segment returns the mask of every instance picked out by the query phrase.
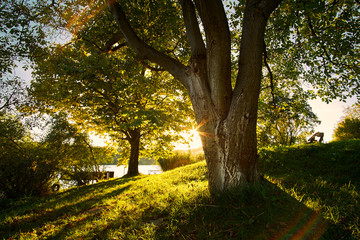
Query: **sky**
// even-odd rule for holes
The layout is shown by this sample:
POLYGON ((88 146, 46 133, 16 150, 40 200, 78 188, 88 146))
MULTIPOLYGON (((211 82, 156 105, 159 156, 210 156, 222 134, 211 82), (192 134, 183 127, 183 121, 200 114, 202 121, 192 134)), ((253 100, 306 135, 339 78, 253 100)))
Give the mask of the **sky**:
POLYGON ((310 100, 309 103, 312 108, 313 112, 318 116, 318 118, 322 123, 315 128, 315 132, 319 131, 320 132, 324 132, 324 142, 328 142, 332 140, 333 131, 336 127, 337 123, 341 121, 341 119, 344 115, 344 111, 347 107, 351 107, 356 101, 356 98, 350 98, 346 103, 336 100, 335 100, 328 104, 318 99, 316 100, 310 100))

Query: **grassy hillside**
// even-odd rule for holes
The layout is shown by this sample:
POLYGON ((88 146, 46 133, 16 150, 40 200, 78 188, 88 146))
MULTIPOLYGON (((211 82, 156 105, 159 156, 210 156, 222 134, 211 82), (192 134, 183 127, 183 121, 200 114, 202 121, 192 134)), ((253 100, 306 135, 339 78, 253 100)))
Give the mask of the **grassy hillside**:
POLYGON ((11 202, 4 200, 0 203, 0 239, 247 239, 360 239, 359 221, 360 153, 360 140, 336 143, 260 150, 259 166, 266 179, 257 186, 226 193, 211 199, 207 190, 206 166, 204 162, 186 166, 159 175, 145 176, 104 181, 93 185, 70 189, 47 197, 26 199, 11 202))

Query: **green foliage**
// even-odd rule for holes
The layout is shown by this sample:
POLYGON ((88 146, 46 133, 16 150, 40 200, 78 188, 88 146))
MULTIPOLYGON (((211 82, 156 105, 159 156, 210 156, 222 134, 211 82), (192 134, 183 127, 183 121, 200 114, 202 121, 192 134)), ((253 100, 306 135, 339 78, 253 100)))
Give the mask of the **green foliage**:
POLYGON ((60 167, 54 157, 53 152, 50 146, 46 146, 27 142, 29 143, 18 143, 16 150, 13 146, 5 145, 9 150, 1 153, 0 174, 0 190, 5 197, 11 198, 15 198, 27 196, 37 196, 49 193, 52 185, 57 176, 57 171, 60 167))
POLYGON ((37 196, 49 193, 52 185, 61 179, 66 181, 71 184, 81 185, 86 184, 95 179, 101 177, 98 165, 101 161, 106 161, 112 157, 111 149, 97 148, 90 146, 86 135, 80 132, 73 126, 67 122, 63 115, 57 116, 48 133, 42 142, 36 142, 32 140, 26 129, 18 118, 1 113, 0 131, 0 194, 8 198, 15 198, 27 196, 37 196))
POLYGON ((183 166, 194 163, 205 160, 204 159, 204 154, 202 153, 193 153, 190 151, 175 151, 170 155, 166 157, 162 157, 158 159, 158 163, 159 163, 163 171, 166 171, 174 169, 183 166))
POLYGON ((59 168, 58 156, 49 144, 41 144, 34 142, 32 142, 24 127, 18 118, 17 118, 2 114, 0 121, 0 194, 10 198, 35 195, 41 195, 48 192, 56 176, 57 171, 59 168))
POLYGON ((333 136, 334 140, 343 140, 356 139, 360 139, 360 119, 358 118, 345 118, 344 120, 339 123, 334 131, 334 135, 333 136))
POLYGON ((24 96, 26 92, 26 88, 23 80, 16 76, 15 68, 21 64, 25 70, 29 67, 29 63, 35 55, 39 55, 42 46, 46 44, 45 28, 41 19, 47 11, 47 8, 51 8, 51 4, 46 1, 35 1, 3 0, 0 4, 0 91, 0 110, 14 110, 21 103, 25 100, 24 96))
POLYGON ((99 164, 112 160, 113 150, 109 147, 106 148, 102 147, 95 147, 91 146, 89 136, 85 133, 81 132, 75 125, 69 123, 65 115, 60 113, 52 118, 51 128, 43 141, 50 146, 59 158, 60 167, 58 171, 60 175, 60 179, 68 183, 68 184, 83 185, 87 184, 94 180, 101 179, 102 175, 99 168, 99 164))
MULTIPOLYGON (((350 96, 359 96, 359 89, 358 85, 360 73, 359 62, 359 34, 360 24, 358 20, 359 4, 355 1, 350 0, 329 2, 325 1, 305 1, 301 2, 290 0, 292 1, 282 1, 278 8, 273 12, 267 24, 265 37, 266 59, 268 67, 264 64, 263 68, 264 76, 262 84, 268 91, 271 87, 270 78, 272 78, 275 96, 280 88, 292 92, 295 87, 298 93, 310 95, 308 97, 320 96, 322 100, 329 102, 337 97, 344 100, 350 96)), ((233 45, 232 49, 239 49, 241 41, 242 30, 241 26, 245 10, 245 1, 227 1, 228 13, 229 24, 232 29, 233 45)), ((234 69, 238 65, 234 64, 234 69)))
POLYGON ((259 147, 279 145, 291 145, 306 142, 306 137, 316 124, 320 123, 307 101, 308 96, 301 91, 301 87, 297 86, 293 88, 285 88, 286 92, 282 89, 276 89, 272 98, 270 93, 268 91, 264 91, 260 96, 258 115, 258 123, 257 127, 258 137, 258 145, 259 147), (294 91, 294 93, 290 95, 289 91, 294 91))
POLYGON ((3 79, 4 76, 9 73, 13 73, 13 69, 16 65, 16 61, 29 57, 37 52, 42 44, 44 44, 44 28, 42 28, 39 21, 38 21, 41 16, 39 11, 43 11, 44 4, 39 4, 35 1, 19 1, 17 0, 13 1, 5 0, 0 3, 0 48, 0 79, 3 79))
POLYGON ((181 131, 192 120, 188 96, 182 92, 181 88, 169 74, 159 71, 153 71, 134 60, 133 53, 125 50, 107 53, 103 53, 96 47, 96 43, 87 41, 87 32, 83 31, 78 37, 74 39, 74 43, 65 46, 58 45, 47 52, 46 59, 38 59, 35 73, 36 80, 32 82, 30 93, 34 101, 32 109, 39 109, 44 112, 61 110, 71 114, 72 120, 82 125, 83 128, 94 130, 101 133, 106 132, 118 144, 121 149, 119 162, 128 162, 131 150, 136 151, 138 145, 140 145, 137 155, 142 157, 166 154, 171 147, 171 142, 178 138, 175 133, 181 131))
POLYGON ((207 172, 205 162, 196 163, 157 175, 109 180, 95 184, 71 189, 40 199, 25 199, 14 202, 0 202, 0 233, 4 238, 63 239, 108 239, 112 238, 125 239, 276 239, 320 239, 324 240, 359 239, 360 235, 359 222, 360 215, 359 208, 359 140, 317 145, 304 145, 289 147, 263 148, 260 152, 260 165, 262 171, 270 182, 265 181, 260 184, 225 192, 212 198, 207 190, 207 172))
POLYGON ((287 80, 285 82, 289 83, 294 79, 301 77, 301 80, 311 84, 310 92, 315 93, 324 100, 328 102, 337 97, 341 99, 345 99, 349 96, 359 96, 359 89, 357 85, 359 82, 359 53, 359 34, 360 24, 358 20, 359 5, 356 1, 346 0, 333 2, 321 1, 305 1, 300 3, 296 1, 282 1, 281 4, 272 15, 268 24, 265 39, 268 56, 268 61, 275 76, 281 76, 287 80))

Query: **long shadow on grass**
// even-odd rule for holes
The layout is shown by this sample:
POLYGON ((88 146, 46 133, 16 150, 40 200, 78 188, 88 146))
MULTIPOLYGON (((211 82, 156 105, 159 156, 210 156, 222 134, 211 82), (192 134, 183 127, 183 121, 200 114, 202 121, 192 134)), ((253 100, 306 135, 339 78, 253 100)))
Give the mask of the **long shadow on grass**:
POLYGON ((201 198, 191 202, 185 203, 175 211, 173 209, 167 211, 172 213, 163 223, 156 227, 156 239, 327 239, 342 239, 338 236, 334 236, 331 230, 318 212, 314 212, 266 180, 263 184, 241 190, 236 190, 222 194, 212 199, 208 198, 201 198))
POLYGON ((264 181, 262 184, 244 189, 227 192, 213 198, 199 192, 197 197, 185 200, 182 195, 174 193, 173 204, 168 204, 166 208, 157 210, 152 206, 135 219, 129 219, 125 216, 121 216, 109 223, 107 227, 93 234, 93 239, 106 239, 111 232, 118 231, 117 238, 122 239, 134 239, 135 234, 143 234, 147 228, 154 232, 146 236, 150 239, 264 239, 321 239, 328 240, 353 239, 343 234, 334 226, 329 226, 321 217, 320 213, 311 210, 268 181, 264 181))
POLYGON ((293 147, 280 147, 272 149, 264 149, 260 150, 260 167, 265 174, 270 174, 275 177, 290 178, 298 175, 300 180, 312 180, 318 178, 336 184, 344 185, 350 182, 356 186, 359 191, 360 184, 360 166, 359 162, 360 156, 360 140, 351 140, 353 141, 334 142, 326 144, 305 145, 293 147))
POLYGON ((315 203, 315 207, 321 207, 322 213, 334 223, 346 231, 353 232, 353 236, 360 237, 359 222, 360 224, 360 207, 358 203, 360 199, 359 193, 360 189, 360 167, 359 163, 360 155, 360 140, 352 140, 354 141, 335 142, 327 144, 309 145, 279 148, 275 150, 271 149, 261 151, 260 166, 263 173, 273 179, 280 185, 289 192, 293 192, 300 196, 302 201, 308 201, 310 205, 315 203))
MULTIPOLYGON (((105 200, 120 194, 131 186, 131 181, 137 180, 134 178, 126 178, 124 179, 117 179, 98 183, 68 190, 60 193, 50 198, 41 198, 28 204, 34 207, 21 208, 32 210, 21 211, 16 209, 20 206, 17 203, 6 210, 10 214, 2 213, 8 217, 12 217, 16 216, 17 217, 10 222, 0 225, 0 234, 5 238, 9 238, 20 231, 23 233, 30 232, 34 229, 38 229, 60 219, 64 221, 68 218, 81 214, 93 208, 105 200), (106 193, 102 193, 102 189, 103 187, 107 189, 114 187, 114 190, 106 193), (119 185, 126 185, 122 187, 116 188, 119 185), (64 205, 61 207, 55 207, 58 205, 64 205), (23 216, 28 215, 28 217, 23 216)), ((94 217, 95 213, 90 215, 75 223, 70 222, 64 226, 53 236, 47 239, 63 239, 67 232, 72 228, 78 228, 89 219, 94 217)), ((41 231, 36 232, 41 236, 41 231)), ((19 204, 24 204, 24 202, 20 202, 19 204)), ((33 199, 29 199, 28 201, 35 200, 33 199)))

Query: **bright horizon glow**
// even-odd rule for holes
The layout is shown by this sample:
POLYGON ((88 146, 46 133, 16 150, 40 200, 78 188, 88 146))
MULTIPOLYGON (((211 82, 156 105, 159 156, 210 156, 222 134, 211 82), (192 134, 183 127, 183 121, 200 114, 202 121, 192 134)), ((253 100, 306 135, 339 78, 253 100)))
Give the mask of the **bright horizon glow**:
POLYGON ((186 150, 197 149, 202 147, 202 143, 200 138, 199 133, 194 127, 193 129, 186 131, 181 132, 180 135, 189 143, 182 143, 180 142, 174 143, 175 148, 173 149, 176 150, 186 150))
POLYGON ((313 112, 318 116, 318 118, 322 123, 314 128, 314 132, 324 132, 324 143, 332 141, 332 136, 337 125, 341 120, 341 118, 345 116, 344 111, 347 107, 351 107, 356 101, 356 97, 348 99, 345 103, 338 100, 334 100, 328 104, 319 100, 321 99, 309 100, 308 102, 312 108, 313 112))
POLYGON ((105 147, 109 145, 111 141, 110 137, 106 135, 99 135, 95 133, 97 132, 91 132, 89 133, 91 141, 91 145, 97 147, 105 147))

